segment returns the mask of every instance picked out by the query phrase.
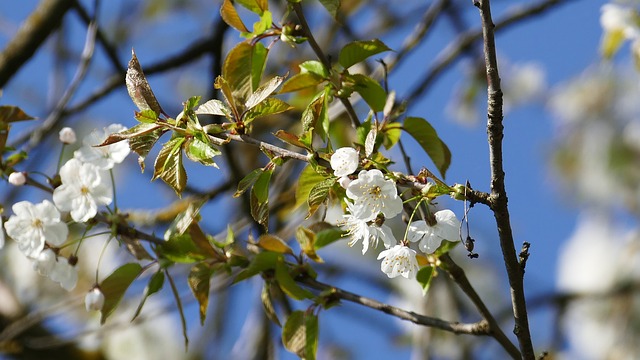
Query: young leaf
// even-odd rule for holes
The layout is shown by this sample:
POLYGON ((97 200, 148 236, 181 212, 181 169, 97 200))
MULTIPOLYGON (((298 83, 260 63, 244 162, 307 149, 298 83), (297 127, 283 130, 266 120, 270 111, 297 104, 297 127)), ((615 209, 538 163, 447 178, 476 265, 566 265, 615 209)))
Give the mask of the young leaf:
POLYGON ((283 130, 278 130, 274 135, 281 140, 291 145, 310 150, 307 146, 299 140, 299 137, 293 134, 287 132, 283 130))
POLYGON ((134 116, 136 120, 142 123, 152 124, 158 121, 159 117, 157 113, 154 111, 149 109, 147 110, 143 110, 139 112, 135 112, 134 116))
POLYGON ((148 297, 156 293, 162 289, 164 282, 165 278, 163 270, 159 270, 150 278, 149 282, 145 288, 142 299, 134 315, 131 320, 132 321, 136 319, 140 313, 148 297))
POLYGON ((199 115, 202 114, 219 116, 230 117, 231 110, 221 101, 216 99, 212 99, 199 106, 194 112, 199 115))
POLYGON ((261 167, 257 169, 255 169, 244 177, 239 183, 236 192, 232 196, 236 198, 242 195, 248 188, 254 184, 257 179, 264 171, 261 167))
POLYGON ((220 14, 223 20, 230 26, 241 32, 248 33, 249 31, 244 24, 238 14, 235 8, 230 0, 224 0, 220 10, 220 14))
POLYGON ((220 150, 216 149, 213 145, 208 142, 202 141, 194 137, 187 140, 185 148, 185 152, 188 158, 194 162, 198 162, 206 166, 218 167, 214 161, 213 162, 213 157, 221 154, 220 150))
POLYGON ((267 0, 234 0, 238 3, 247 9, 261 16, 264 11, 268 10, 268 4, 267 0))
POLYGON ((284 77, 276 76, 265 84, 257 88, 248 98, 245 105, 246 109, 250 110, 260 103, 272 94, 283 81, 284 77))
POLYGON ((292 106, 281 100, 276 98, 267 98, 261 102, 256 106, 245 114, 244 118, 244 123, 248 124, 257 118, 265 116, 272 115, 284 112, 292 109, 292 106))
POLYGON ((34 119, 34 118, 25 113, 21 108, 14 106, 0 106, 0 123, 9 123, 21 121, 34 119))
POLYGON ((383 136, 383 146, 388 150, 392 148, 399 140, 401 136, 402 124, 398 123, 387 123, 382 130, 383 136))
POLYGON ((386 46, 383 42, 377 39, 366 41, 354 41, 344 46, 339 53, 339 63, 346 69, 357 63, 363 61, 369 57, 385 51, 390 51, 391 49, 386 46))
POLYGON ((128 64, 128 67, 125 79, 128 93, 133 102, 141 111, 150 109, 159 114, 165 114, 158 102, 144 74, 139 62, 133 49, 132 50, 132 57, 128 64))
POLYGON ((175 137, 163 145, 163 147, 157 157, 154 166, 154 174, 152 178, 152 181, 159 178, 172 187, 179 197, 186 185, 187 177, 183 164, 182 151, 182 145, 185 141, 185 137, 175 137))
POLYGON ((326 80, 314 73, 306 72, 308 73, 300 73, 293 76, 286 81, 283 85, 280 93, 285 93, 297 91, 311 87, 317 86, 326 80))
POLYGON ((265 250, 283 254, 289 254, 293 255, 293 250, 280 238, 274 235, 270 234, 265 234, 260 236, 257 243, 258 246, 265 250))
POLYGON ((137 136, 129 139, 129 146, 131 150, 135 152, 139 155, 138 162, 142 172, 144 172, 145 166, 144 161, 146 157, 157 141, 162 135, 164 133, 164 129, 160 128, 147 133, 142 134, 144 135, 137 136))
POLYGON ((257 43, 253 46, 245 41, 237 45, 229 52, 224 62, 222 72, 222 77, 227 81, 235 100, 244 102, 253 91, 257 88, 266 63, 267 50, 261 43, 257 43))
POLYGON ((191 268, 188 278, 188 283, 191 290, 199 304, 199 312, 201 325, 204 325, 208 306, 209 299, 210 279, 213 273, 213 269, 206 263, 198 263, 191 268))
POLYGON ((275 263, 275 271, 276 269, 275 277, 278 284, 283 291, 290 297, 296 300, 310 299, 314 297, 313 293, 307 290, 300 287, 291 276, 287 266, 281 258, 275 263))
POLYGON ((273 23, 272 14, 270 11, 265 11, 260 15, 260 19, 256 22, 254 23, 253 28, 252 35, 254 36, 258 36, 262 35, 265 31, 271 28, 273 23))
POLYGON ((315 360, 318 340, 318 325, 317 316, 310 312, 294 311, 288 317, 282 331, 282 340, 283 344, 287 350, 298 355, 300 358, 308 360, 315 360))
POLYGON ((190 234, 176 235, 178 234, 172 236, 165 242, 156 247, 156 251, 159 256, 172 262, 181 263, 193 263, 204 260, 208 257, 202 249, 196 245, 190 234))
POLYGON ((269 270, 275 269, 276 263, 278 260, 282 258, 283 254, 268 251, 264 251, 256 255, 252 260, 247 268, 239 273, 233 281, 234 284, 256 275, 264 271, 269 270))
POLYGON ((329 77, 329 72, 320 61, 313 60, 309 60, 304 62, 299 65, 300 73, 309 73, 314 74, 324 79, 329 77))
POLYGON ((444 178, 451 161, 451 153, 446 145, 438 136, 435 130, 425 119, 414 117, 409 117, 404 120, 403 129, 411 135, 416 140, 429 156, 438 169, 442 176, 444 178))
POLYGON ((337 178, 333 177, 324 180, 314 185, 309 194, 307 203, 309 207, 309 211, 306 217, 307 219, 315 213, 319 207, 326 199, 328 195, 330 190, 333 186, 337 180, 337 178))
POLYGON ((113 312, 116 309, 124 294, 133 281, 142 273, 142 266, 137 263, 128 263, 118 268, 100 284, 100 288, 105 297, 105 302, 101 312, 101 324, 104 324, 106 320, 113 312))
POLYGON ((434 269, 432 266, 423 266, 418 272, 416 276, 416 279, 422 288, 423 295, 424 295, 428 292, 432 279, 433 279, 434 269))
POLYGON ((312 260, 319 263, 324 261, 316 254, 315 249, 316 234, 311 230, 300 225, 296 231, 296 238, 300 245, 302 251, 312 260))
POLYGON ((119 132, 110 134, 102 143, 96 146, 105 146, 113 144, 124 140, 129 139, 136 137, 140 137, 146 135, 162 128, 162 125, 151 123, 142 123, 134 126, 126 130, 119 132))
POLYGON ((253 52, 251 58, 251 90, 254 91, 259 87, 264 71, 266 67, 266 62, 269 50, 260 42, 256 42, 253 47, 253 52))
POLYGON ((353 89, 360 94, 365 101, 375 113, 383 110, 386 103, 387 94, 380 84, 373 79, 365 75, 359 74, 349 75, 349 78, 354 81, 353 89))
POLYGON ((305 203, 308 203, 309 195, 312 189, 319 183, 328 178, 321 174, 317 173, 311 165, 307 165, 300 174, 299 179, 297 184, 296 195, 296 202, 295 206, 296 208, 305 203))

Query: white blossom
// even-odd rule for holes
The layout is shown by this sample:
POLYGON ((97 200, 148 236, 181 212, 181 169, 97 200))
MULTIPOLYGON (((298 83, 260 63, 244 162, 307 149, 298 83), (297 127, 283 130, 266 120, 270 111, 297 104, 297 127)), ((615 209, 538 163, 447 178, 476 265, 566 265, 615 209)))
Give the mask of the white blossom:
POLYGON ((375 224, 369 224, 369 222, 359 218, 357 213, 358 209, 354 207, 352 203, 346 203, 350 214, 343 215, 344 220, 343 227, 348 233, 351 239, 348 246, 352 246, 359 241, 362 240, 363 244, 362 254, 364 255, 370 246, 375 247, 377 246, 378 240, 382 240, 386 249, 397 242, 390 228, 384 224, 379 226, 375 224))
POLYGON ((416 251, 408 247, 401 244, 398 244, 393 247, 383 251, 379 255, 377 259, 382 259, 381 266, 381 270, 390 278, 394 278, 400 275, 410 279, 414 278, 419 268, 419 267, 416 257, 416 251))
POLYGON ((95 147, 104 141, 109 135, 126 130, 127 128, 119 124, 112 124, 100 131, 96 130, 92 131, 87 137, 83 139, 83 146, 74 152, 74 157, 82 162, 94 164, 102 170, 107 170, 112 169, 114 165, 123 161, 130 152, 128 142, 122 141, 107 146, 95 147))
POLYGON ((381 211, 386 218, 391 218, 402 212, 402 200, 398 195, 396 186, 394 181, 385 179, 380 170, 375 169, 373 170, 363 170, 358 174, 358 178, 350 183, 346 189, 346 193, 349 198, 354 200, 354 205, 357 210, 353 215, 357 215, 362 220, 374 220, 381 211))
POLYGON ((9 175, 8 180, 8 182, 12 185, 17 186, 21 186, 25 184, 26 182, 26 177, 24 173, 22 172, 13 172, 9 175))
POLYGON ((98 286, 94 286, 85 296, 85 305, 87 312, 94 311, 101 311, 104 305, 105 300, 105 296, 101 290, 98 286))
POLYGON ((350 147, 343 147, 336 150, 330 159, 331 166, 334 171, 334 175, 338 177, 343 177, 351 174, 356 171, 359 163, 359 158, 358 151, 350 147))
POLYGON ((57 261, 56 258, 56 254, 49 247, 38 254, 36 257, 32 258, 33 262, 33 269, 43 276, 48 276, 53 270, 57 261))
POLYGON ((632 8, 610 3, 602 6, 601 11, 600 23, 603 29, 607 32, 619 32, 625 36, 625 38, 630 39, 637 38, 640 34, 635 17, 637 17, 632 8))
POLYGON ((76 267, 70 264, 66 258, 59 256, 48 276, 52 280, 59 283, 64 290, 70 291, 74 289, 77 283, 78 279, 78 271, 76 267))
POLYGON ((44 248, 45 241, 50 244, 56 246, 62 245, 66 240, 68 233, 68 229, 66 224, 60 220, 60 213, 50 201, 45 200, 41 203, 37 204, 33 204, 27 201, 22 201, 15 204, 11 207, 14 213, 7 221, 4 226, 8 235, 17 242, 19 248, 27 257, 37 257, 44 248))
POLYGON ((60 130, 59 135, 59 139, 62 143, 67 144, 73 144, 77 141, 75 132, 72 128, 68 127, 65 127, 60 130))
POLYGON ((91 163, 82 163, 76 159, 70 159, 60 170, 60 174, 62 185, 55 189, 53 195, 53 200, 60 210, 65 211, 70 211, 72 219, 77 222, 85 222, 97 215, 97 206, 110 204, 113 198, 112 187, 107 183, 108 175, 91 163))
POLYGON ((419 242, 419 246, 420 250, 426 253, 433 253, 440 245, 443 240, 455 241, 459 239, 460 222, 451 210, 446 209, 438 211, 433 215, 437 223, 431 227, 427 222, 422 220, 413 222, 409 225, 407 239, 412 242, 419 242))

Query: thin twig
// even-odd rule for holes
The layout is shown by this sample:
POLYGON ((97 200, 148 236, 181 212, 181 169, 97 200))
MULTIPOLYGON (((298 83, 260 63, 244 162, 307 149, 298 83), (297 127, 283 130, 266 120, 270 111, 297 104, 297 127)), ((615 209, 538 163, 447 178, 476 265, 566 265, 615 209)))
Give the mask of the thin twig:
POLYGON ((510 217, 507 205, 508 201, 505 186, 505 175, 503 167, 503 153, 502 142, 504 134, 503 117, 503 96, 501 88, 496 51, 494 27, 492 19, 489 0, 475 0, 473 4, 479 8, 483 32, 483 43, 488 89, 487 128, 490 160, 491 178, 491 208, 495 217, 504 261, 511 290, 511 296, 515 323, 514 332, 517 336, 523 359, 534 360, 535 356, 530 333, 522 273, 522 269, 517 258, 510 221, 510 217))
POLYGON ((308 277, 297 280, 313 289, 321 291, 331 291, 331 295, 339 299, 349 301, 396 317, 405 320, 424 326, 431 327, 458 334, 482 335, 486 336, 490 334, 488 323, 484 320, 474 323, 465 323, 453 322, 427 316, 421 315, 411 311, 407 311, 381 302, 346 291, 327 284, 322 283, 308 277))

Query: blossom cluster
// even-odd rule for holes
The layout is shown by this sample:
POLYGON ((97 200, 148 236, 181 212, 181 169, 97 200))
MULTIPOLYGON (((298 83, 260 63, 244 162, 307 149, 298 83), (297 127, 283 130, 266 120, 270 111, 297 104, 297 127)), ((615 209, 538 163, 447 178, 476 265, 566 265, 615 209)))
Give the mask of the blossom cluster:
POLYGON ((627 40, 631 41, 632 52, 636 58, 640 57, 640 16, 636 8, 623 4, 608 3, 601 7, 601 12, 600 23, 605 33, 603 48, 607 53, 607 48, 617 48, 623 40, 627 40))
POLYGON ((347 197, 346 202, 347 213, 343 215, 341 225, 350 238, 349 245, 352 246, 361 240, 363 245, 362 254, 366 253, 370 247, 376 247, 380 239, 386 248, 378 256, 378 260, 382 260, 381 269, 390 279, 400 275, 406 278, 414 278, 419 270, 416 251, 410 247, 410 243, 418 243, 418 249, 427 254, 434 252, 444 239, 454 241, 459 239, 460 222, 451 210, 442 210, 434 213, 431 223, 423 220, 411 222, 408 227, 405 238, 400 242, 395 238, 390 227, 384 224, 384 221, 395 217, 403 211, 403 201, 398 192, 395 181, 387 177, 378 169, 362 170, 355 176, 353 175, 359 166, 359 152, 353 148, 345 147, 336 150, 330 160, 334 175, 339 178, 339 184, 345 188, 347 197))
MULTIPOLYGON (((97 216, 98 207, 111 204, 114 196, 108 172, 117 163, 122 162, 129 152, 129 145, 125 142, 102 147, 96 147, 110 134, 126 130, 125 126, 114 124, 100 131, 95 130, 83 141, 83 145, 74 152, 74 156, 63 165, 59 171, 61 185, 53 190, 52 202, 46 199, 37 204, 27 201, 20 201, 12 206, 13 213, 4 225, 7 235, 16 242, 21 252, 32 261, 34 270, 58 283, 65 289, 70 291, 76 286, 78 275, 75 265, 77 259, 72 256, 68 258, 58 252, 66 244, 69 233, 68 225, 63 220, 62 212, 68 212, 73 222, 84 223, 97 216)), ((70 128, 65 128, 60 131, 60 140, 64 145, 76 143, 76 133, 70 128)), ((27 182, 27 173, 17 172, 9 175, 9 182, 17 187, 27 182)), ((0 242, 0 249, 4 244, 3 237, 0 242)))

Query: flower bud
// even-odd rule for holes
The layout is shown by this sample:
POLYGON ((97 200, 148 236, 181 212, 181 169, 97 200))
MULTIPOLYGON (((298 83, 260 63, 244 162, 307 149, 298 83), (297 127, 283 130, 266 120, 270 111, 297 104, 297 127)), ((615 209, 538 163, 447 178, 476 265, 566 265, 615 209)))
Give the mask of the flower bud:
POLYGON ((26 178, 25 173, 21 172, 14 172, 9 175, 8 179, 9 183, 15 186, 21 186, 25 184, 26 182, 26 178))
POLYGON ((99 286, 96 285, 86 294, 85 299, 85 304, 87 312, 94 311, 101 311, 104 305, 105 297, 99 286))
POLYGON ((75 132, 72 128, 68 127, 65 127, 60 130, 59 134, 59 138, 62 143, 67 144, 72 144, 76 142, 76 136, 75 132))

